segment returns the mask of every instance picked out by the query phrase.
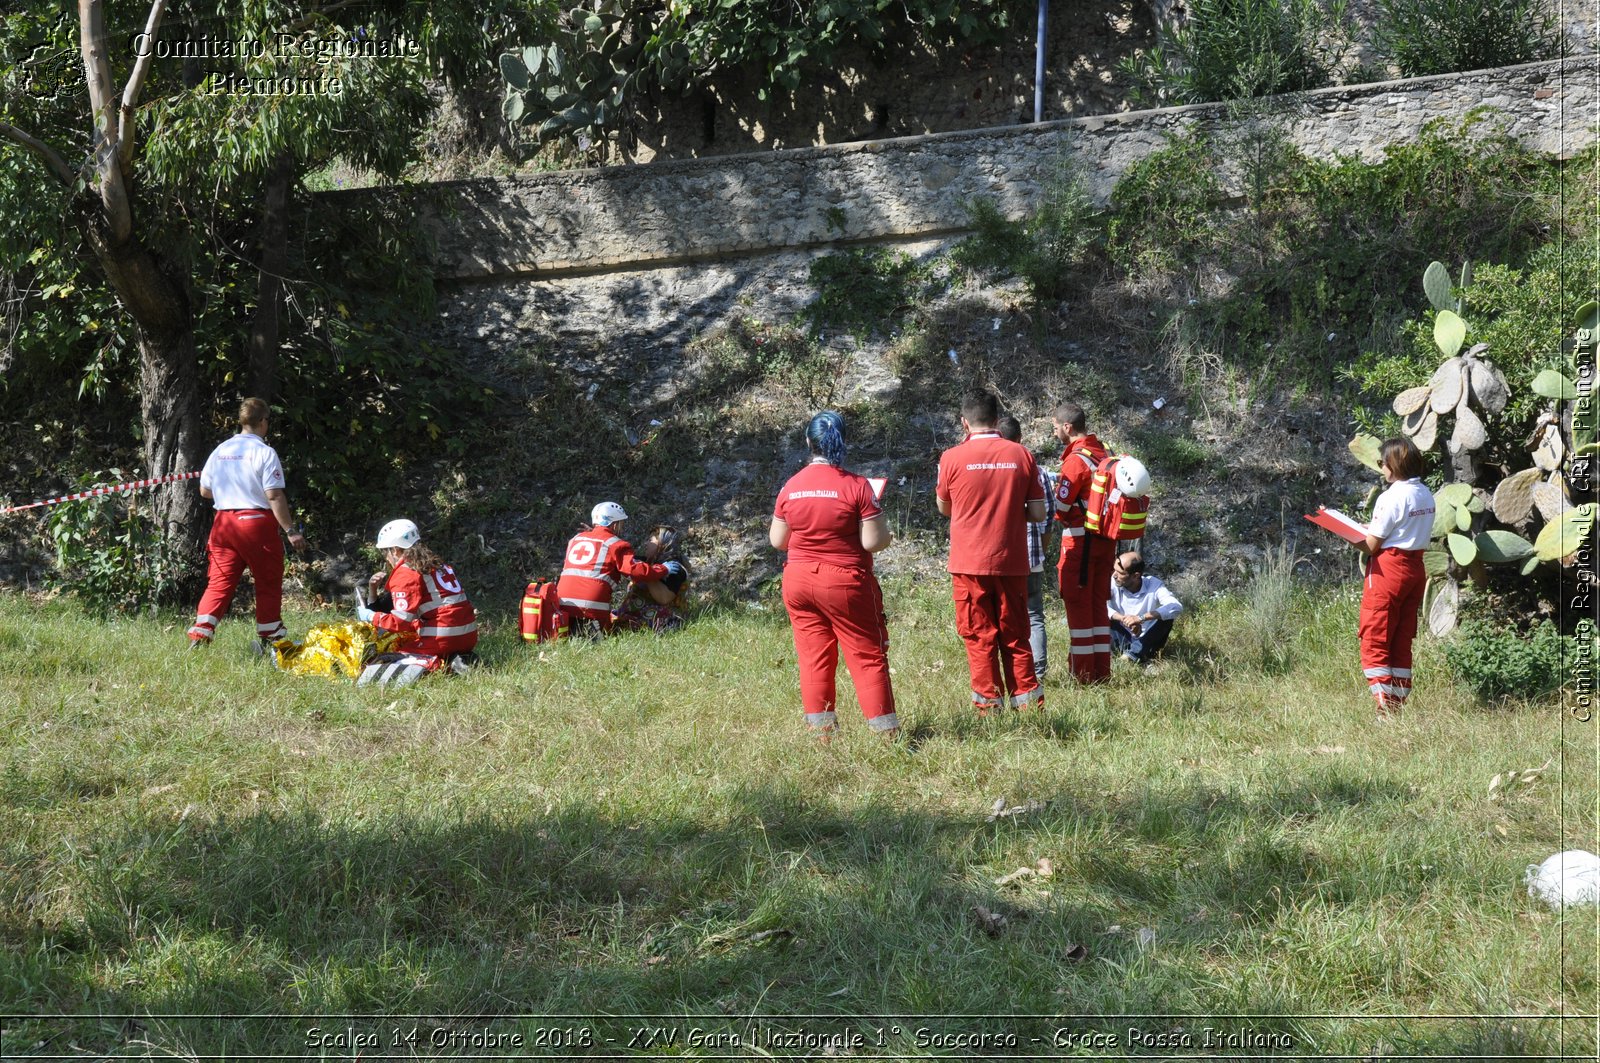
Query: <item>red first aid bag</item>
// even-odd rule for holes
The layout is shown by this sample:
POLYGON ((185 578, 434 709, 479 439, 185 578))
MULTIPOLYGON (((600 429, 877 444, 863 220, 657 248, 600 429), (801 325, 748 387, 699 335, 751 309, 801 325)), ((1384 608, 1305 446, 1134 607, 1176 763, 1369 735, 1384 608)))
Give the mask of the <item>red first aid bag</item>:
POLYGON ((1123 456, 1110 456, 1100 461, 1092 475, 1090 488, 1085 503, 1085 528, 1088 533, 1115 540, 1131 540, 1143 538, 1149 506, 1149 495, 1130 496, 1124 493, 1118 485, 1116 476, 1117 466, 1123 456))
POLYGON ((554 581, 542 582, 535 581, 528 584, 522 601, 520 627, 523 640, 534 642, 554 641, 566 637, 569 627, 569 619, 556 594, 557 585, 554 581))

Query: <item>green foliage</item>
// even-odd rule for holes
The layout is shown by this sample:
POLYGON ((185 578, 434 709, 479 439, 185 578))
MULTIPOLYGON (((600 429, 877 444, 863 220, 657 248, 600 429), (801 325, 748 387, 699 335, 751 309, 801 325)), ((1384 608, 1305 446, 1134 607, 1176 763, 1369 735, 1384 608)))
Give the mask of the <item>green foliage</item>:
POLYGON ((1165 106, 1262 97, 1317 88, 1331 83, 1352 40, 1353 24, 1346 14, 1343 0, 1333 0, 1325 5, 1313 0, 1191 0, 1185 19, 1160 26, 1158 44, 1144 55, 1123 60, 1122 67, 1134 80, 1136 99, 1145 106, 1165 106))
MULTIPOLYGON (((56 553, 55 585, 75 594, 95 613, 132 612, 159 599, 180 574, 171 569, 159 529, 140 508, 140 495, 132 494, 102 495, 55 505, 47 511, 46 526, 56 553)), ((121 468, 79 478, 76 491, 123 483, 129 478, 121 468)))
POLYGON ((1458 636, 1446 643, 1445 655, 1452 671, 1465 686, 1484 702, 1498 702, 1510 697, 1533 699, 1558 688, 1562 683, 1565 664, 1574 659, 1575 649, 1570 640, 1563 638, 1549 621, 1539 621, 1527 634, 1507 629, 1504 624, 1481 620, 1464 624, 1458 636))
POLYGON ((1404 78, 1513 65, 1552 58, 1560 54, 1560 30, 1553 6, 1544 0, 1378 0, 1374 39, 1378 52, 1394 62, 1404 78))
POLYGON ((1529 188, 1554 189, 1549 165, 1498 131, 1483 128, 1489 115, 1478 112, 1459 122, 1430 123, 1414 142, 1392 146, 1376 164, 1349 157, 1326 162, 1306 158, 1277 144, 1269 121, 1248 116, 1244 133, 1219 140, 1178 138, 1129 173, 1113 192, 1108 244, 1113 264, 1129 273, 1133 283, 1173 284, 1188 298, 1156 311, 1170 361, 1191 383, 1210 382, 1225 366, 1325 386, 1363 351, 1381 351, 1361 364, 1390 380, 1408 370, 1384 362, 1400 351, 1392 332, 1410 318, 1416 281, 1441 241, 1454 259, 1519 261, 1547 241, 1541 226, 1572 227, 1568 219, 1581 220, 1581 183, 1575 180, 1564 218, 1558 196, 1529 196, 1529 188), (1221 173, 1243 175, 1244 208, 1230 213, 1216 209, 1221 198, 1221 173))
POLYGON ((1155 481, 1173 484, 1178 482, 1176 478, 1200 471, 1217 461, 1217 455, 1211 448, 1187 435, 1153 430, 1140 431, 1135 437, 1135 452, 1141 461, 1145 463, 1155 481))
POLYGON ((1124 271, 1150 273, 1188 266, 1212 251, 1222 222, 1216 209, 1223 196, 1214 144, 1203 135, 1169 136, 1165 147, 1134 162, 1118 181, 1112 193, 1106 243, 1113 265, 1124 271))
POLYGON ((657 93, 685 93, 719 73, 741 70, 755 73, 758 98, 799 89, 804 71, 832 68, 846 48, 858 46, 877 56, 903 46, 941 47, 956 42, 978 43, 994 39, 1009 21, 1007 0, 900 0, 834 0, 815 4, 695 3, 677 0, 665 5, 637 0, 601 0, 593 5, 573 9, 542 41, 499 58, 505 93, 502 116, 511 124, 535 127, 537 139, 585 134, 604 136, 628 125, 642 101, 657 93))
POLYGON ((792 326, 768 322, 741 315, 700 342, 700 352, 704 367, 702 385, 707 397, 762 382, 801 398, 806 407, 814 409, 834 405, 848 352, 837 352, 819 345, 811 334, 792 326))
POLYGON ((886 247, 853 249, 813 260, 808 275, 818 295, 801 313, 815 333, 828 328, 841 328, 861 339, 899 327, 918 304, 932 298, 938 286, 933 268, 907 254, 886 247))
POLYGON ((1042 334, 1048 329, 1047 303, 1063 296, 1099 233, 1100 218, 1082 174, 1070 162, 1063 161, 1045 184, 1038 206, 1029 214, 1016 220, 1008 219, 993 198, 977 198, 967 206, 974 234, 955 248, 954 257, 959 264, 984 274, 1019 277, 1026 283, 1036 312, 1036 329, 1042 334))
MULTIPOLYGON (((199 355, 202 406, 221 411, 249 386, 244 348, 259 305, 262 191, 276 174, 289 174, 290 229, 279 359, 280 399, 275 443, 292 465, 297 505, 331 524, 374 502, 399 467, 422 452, 449 455, 468 445, 456 432, 482 406, 482 391, 461 378, 456 360, 416 337, 415 320, 433 306, 426 251, 411 234, 412 218, 386 217, 381 203, 344 202, 336 213, 299 193, 298 178, 338 162, 387 178, 398 177, 421 149, 417 132, 434 107, 429 86, 477 74, 502 41, 537 30, 547 4, 403 0, 307 13, 305 5, 263 1, 170 9, 156 39, 175 54, 156 53, 139 107, 139 137, 128 168, 136 239, 176 290, 167 310, 181 317, 199 355), (195 40, 261 42, 262 48, 196 61, 176 58, 195 40), (312 86, 289 95, 238 91, 240 79, 312 86), (360 54, 398 45, 400 54, 360 54), (292 28, 290 48, 278 31, 292 28)), ((84 416, 105 419, 124 440, 139 437, 135 305, 113 293, 79 226, 99 208, 80 188, 64 190, 35 155, 0 135, 0 317, 6 385, 0 408, 26 407, 42 389, 71 390, 96 403, 84 416)), ((0 32, 0 122, 11 123, 74 160, 88 153, 88 103, 75 19, 54 4, 28 0, 0 32)), ((107 0, 105 11, 112 79, 126 79, 149 5, 141 0, 107 0)), ((141 536, 123 536, 132 550, 141 536)))

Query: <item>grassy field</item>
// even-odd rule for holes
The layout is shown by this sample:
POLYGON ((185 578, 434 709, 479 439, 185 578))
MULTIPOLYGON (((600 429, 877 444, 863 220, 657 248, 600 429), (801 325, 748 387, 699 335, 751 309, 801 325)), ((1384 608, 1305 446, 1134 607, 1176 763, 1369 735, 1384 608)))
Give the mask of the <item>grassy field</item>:
POLYGON ((1450 681, 1437 643, 1421 644, 1417 690, 1404 723, 1380 729, 1359 678, 1352 591, 1326 588, 1195 603, 1155 675, 1119 668, 1110 686, 1084 693, 1065 682, 1065 635, 1056 616, 1046 714, 976 720, 945 586, 889 585, 893 667, 907 741, 892 747, 873 738, 850 703, 832 747, 810 741, 800 721, 792 644, 780 605, 714 611, 680 633, 526 650, 505 623, 490 632, 479 672, 394 693, 281 675, 245 653, 250 624, 235 616, 209 653, 184 653, 181 619, 97 622, 69 604, 0 599, 0 715, 7 733, 0 779, 0 1011, 39 1014, 5 1020, 1 1055, 307 1055, 339 1058, 493 1051, 466 1034, 522 1035, 522 1054, 660 1054, 731 1058, 983 1054, 1021 1056, 1204 1053, 1220 1034, 1242 1037, 1220 1055, 1594 1057, 1596 912, 1554 914, 1528 899, 1523 866, 1596 838, 1595 733, 1549 703, 1483 708, 1450 681), (1493 775, 1550 762, 1536 784, 1490 801, 1493 775), (592 1013, 661 1016, 596 1024, 525 1016, 592 1013), (785 1047, 774 1030, 838 1038, 831 1046, 785 1047), (634 1028, 676 1027, 649 1051, 634 1028), (709 1048, 691 1030, 745 1038, 709 1048))

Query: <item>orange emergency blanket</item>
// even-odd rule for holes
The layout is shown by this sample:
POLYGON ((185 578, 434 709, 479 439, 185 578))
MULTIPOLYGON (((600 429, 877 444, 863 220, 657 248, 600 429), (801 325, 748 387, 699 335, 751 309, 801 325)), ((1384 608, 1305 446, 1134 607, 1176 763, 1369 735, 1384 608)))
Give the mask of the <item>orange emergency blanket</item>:
POLYGON ((296 675, 355 679, 361 672, 364 664, 370 657, 391 651, 401 638, 400 633, 381 631, 366 623, 357 621, 315 625, 308 630, 304 641, 299 643, 286 639, 274 643, 275 660, 279 669, 296 675))

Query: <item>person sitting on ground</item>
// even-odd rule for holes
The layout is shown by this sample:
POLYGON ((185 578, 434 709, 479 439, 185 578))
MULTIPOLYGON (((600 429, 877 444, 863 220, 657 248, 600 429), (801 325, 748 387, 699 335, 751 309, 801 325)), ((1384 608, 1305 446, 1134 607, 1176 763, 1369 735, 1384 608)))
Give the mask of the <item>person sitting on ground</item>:
POLYGON ((678 555, 679 532, 671 526, 662 525, 656 527, 640 549, 639 555, 646 563, 663 565, 667 570, 667 575, 656 581, 634 580, 615 618, 615 623, 633 629, 647 629, 659 632, 677 629, 686 621, 681 612, 690 573, 678 555))
POLYGON ((374 542, 391 568, 388 573, 375 573, 368 582, 369 592, 376 595, 380 583, 386 582, 386 590, 369 605, 358 606, 357 618, 382 630, 403 633, 396 652, 424 657, 439 657, 444 663, 471 663, 479 635, 475 611, 454 571, 421 542, 417 525, 406 518, 385 523, 374 542))
POLYGON ((608 501, 595 505, 591 512, 591 526, 569 540, 564 558, 564 566, 557 585, 557 596, 575 623, 574 634, 580 625, 592 634, 596 627, 600 633, 609 633, 613 626, 612 597, 623 577, 648 584, 663 581, 670 574, 667 566, 636 559, 632 545, 622 538, 623 523, 629 518, 619 503, 608 501))
POLYGON ((1175 619, 1184 607, 1160 579, 1145 574, 1143 557, 1133 550, 1118 556, 1112 571, 1112 590, 1108 605, 1112 641, 1115 649, 1128 661, 1146 665, 1167 643, 1175 619))

